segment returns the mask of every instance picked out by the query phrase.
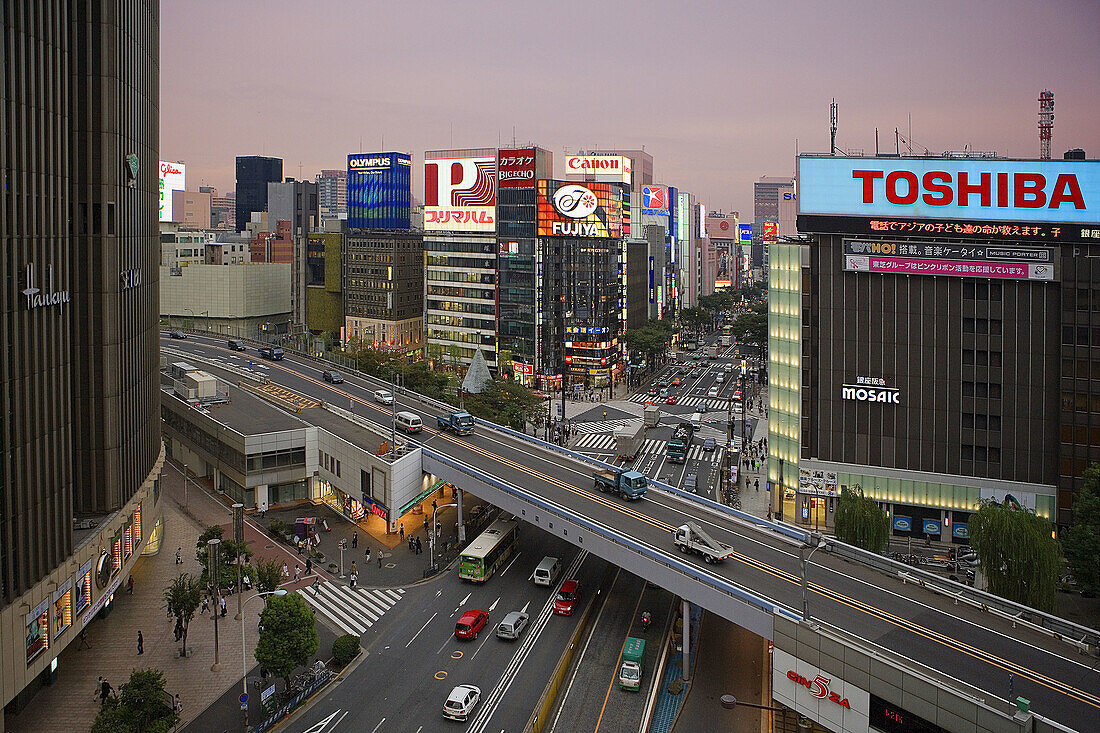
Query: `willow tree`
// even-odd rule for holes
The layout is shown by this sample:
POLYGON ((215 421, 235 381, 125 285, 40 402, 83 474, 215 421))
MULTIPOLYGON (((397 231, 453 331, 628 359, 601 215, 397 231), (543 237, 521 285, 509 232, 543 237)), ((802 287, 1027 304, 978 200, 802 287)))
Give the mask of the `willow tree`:
POLYGON ((1047 612, 1054 611, 1056 586, 1061 562, 1061 552, 1049 521, 1025 509, 1015 508, 1011 505, 986 500, 968 522, 971 542, 977 553, 982 573, 986 579, 988 591, 1004 598, 1047 612))
POLYGON ((850 488, 846 486, 841 489, 835 517, 836 536, 838 540, 861 548, 870 552, 881 553, 887 549, 889 538, 889 521, 885 512, 873 498, 864 496, 862 488, 858 484, 850 488))
POLYGON ((1063 549, 1068 562, 1079 587, 1083 591, 1100 595, 1100 530, 1100 464, 1094 463, 1083 474, 1084 484, 1073 503, 1074 524, 1061 535, 1063 549))

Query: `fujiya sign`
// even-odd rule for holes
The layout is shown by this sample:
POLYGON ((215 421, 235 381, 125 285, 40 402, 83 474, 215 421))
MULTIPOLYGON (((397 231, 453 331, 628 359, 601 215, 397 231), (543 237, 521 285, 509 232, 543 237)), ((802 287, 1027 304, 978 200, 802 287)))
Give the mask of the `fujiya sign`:
POLYGON ((857 377, 856 384, 842 384, 842 399, 869 402, 878 402, 896 404, 900 404, 900 389, 893 387, 888 387, 883 379, 872 377, 857 377))
POLYGON ((26 304, 27 310, 33 310, 40 307, 57 306, 70 302, 70 294, 68 290, 56 290, 54 284, 54 270, 52 265, 48 266, 46 281, 47 289, 44 291, 37 287, 35 277, 35 271, 33 263, 28 263, 26 271, 26 288, 21 291, 26 298, 26 304))
POLYGON ((598 198, 590 189, 577 185, 565 185, 556 190, 552 200, 554 209, 562 215, 574 219, 584 219, 593 213, 598 206, 598 198))

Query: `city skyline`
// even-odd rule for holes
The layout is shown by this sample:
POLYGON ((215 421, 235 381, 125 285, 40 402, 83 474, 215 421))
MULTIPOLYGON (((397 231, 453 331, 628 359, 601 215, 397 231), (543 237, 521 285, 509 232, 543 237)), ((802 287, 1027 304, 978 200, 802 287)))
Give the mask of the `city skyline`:
POLYGON ((1037 96, 1045 88, 1056 94, 1052 157, 1079 146, 1092 158, 1100 148, 1100 126, 1094 121, 1096 90, 1090 69, 1100 68, 1100 13, 1091 1, 935 3, 913 5, 849 2, 843 6, 797 3, 780 13, 772 5, 751 4, 732 13, 722 1, 660 6, 632 19, 608 6, 568 2, 543 11, 501 2, 455 5, 327 4, 323 13, 289 2, 221 4, 198 0, 162 8, 161 157, 188 164, 188 189, 204 185, 232 191, 235 155, 269 155, 284 158, 284 175, 312 179, 322 168, 342 168, 348 153, 398 149, 414 153, 414 196, 421 197, 423 150, 532 142, 555 152, 643 147, 655 157, 656 180, 693 192, 709 208, 751 213, 752 182, 759 177, 793 175, 795 152, 828 152, 830 100, 839 104, 838 148, 874 152, 877 126, 880 151, 895 151, 894 127, 915 140, 914 151, 991 150, 1005 157, 1038 158, 1037 96))

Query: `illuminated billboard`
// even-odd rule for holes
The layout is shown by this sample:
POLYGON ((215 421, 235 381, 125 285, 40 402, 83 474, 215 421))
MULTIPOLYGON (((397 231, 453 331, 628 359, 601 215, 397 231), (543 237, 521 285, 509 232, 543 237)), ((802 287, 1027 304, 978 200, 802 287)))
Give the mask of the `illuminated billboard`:
POLYGON ((979 246, 967 243, 949 244, 924 244, 917 242, 844 239, 844 270, 854 272, 965 277, 1043 281, 1055 281, 1058 249, 1049 247, 979 246))
POLYGON ((604 156, 596 155, 577 155, 566 157, 565 162, 565 175, 586 177, 603 182, 616 182, 630 184, 632 174, 630 159, 623 156, 611 155, 604 156))
POLYGON ((746 244, 750 244, 752 240, 752 223, 740 223, 738 226, 740 241, 746 244))
POLYGON ((534 147, 517 149, 501 149, 498 153, 497 173, 498 187, 503 188, 535 188, 536 176, 536 151, 534 147))
POLYGON ((622 236, 622 191, 616 186, 598 182, 587 182, 582 185, 569 182, 540 180, 537 187, 537 236, 602 237, 618 238, 622 236))
POLYGON ((159 220, 163 222, 173 222, 172 191, 185 191, 185 164, 160 161, 159 176, 159 220))
POLYGON ((776 243, 779 235, 779 224, 776 222, 762 222, 762 241, 765 243, 776 243))
POLYGON ((485 157, 480 156, 455 158, 431 157, 433 153, 426 153, 424 190, 425 194, 424 229, 431 231, 495 232, 496 174, 497 156, 485 157))
POLYGON ((411 156, 407 153, 391 152, 350 154, 347 159, 347 189, 348 227, 355 229, 410 229, 411 205, 411 156))
POLYGON ((641 188, 641 203, 642 213, 648 215, 663 215, 668 216, 670 212, 668 197, 668 189, 662 186, 648 185, 641 188))
POLYGON ((873 158, 799 157, 798 201, 800 215, 923 218, 969 221, 999 221, 1073 224, 1100 222, 1100 162, 1093 161, 920 158, 873 158))

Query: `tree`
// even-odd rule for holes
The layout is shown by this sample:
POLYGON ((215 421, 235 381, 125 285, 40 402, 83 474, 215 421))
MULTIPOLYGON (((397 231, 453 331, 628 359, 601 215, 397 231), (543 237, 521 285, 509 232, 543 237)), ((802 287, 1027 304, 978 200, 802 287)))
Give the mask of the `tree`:
POLYGON ((222 527, 214 525, 207 528, 199 537, 196 543, 196 557, 203 569, 201 576, 202 583, 209 585, 210 581, 208 562, 208 542, 212 539, 221 539, 218 547, 219 567, 219 588, 225 588, 236 583, 237 573, 236 566, 238 554, 243 555, 243 562, 247 563, 253 555, 246 542, 242 542, 238 545, 235 540, 223 538, 224 532, 222 527))
POLYGON ((496 379, 487 383, 483 391, 477 394, 469 393, 465 396, 465 409, 471 413, 483 419, 493 421, 520 431, 524 430, 527 420, 544 414, 546 409, 541 399, 525 387, 511 380, 496 379))
POLYGON ((277 562, 273 560, 262 560, 254 564, 254 568, 256 587, 259 592, 270 593, 277 589, 281 578, 281 565, 277 562))
POLYGON ((1081 590, 1093 594, 1100 593, 1100 463, 1094 463, 1083 473, 1084 484, 1073 503, 1074 520, 1073 525, 1062 533, 1062 544, 1066 559, 1081 590))
POLYGON ((1054 611, 1055 592, 1061 560, 1060 548, 1053 536, 1050 522, 1025 509, 1017 509, 1007 503, 1001 504, 986 500, 969 521, 971 541, 977 553, 981 570, 987 581, 987 588, 990 592, 1010 600, 1047 612, 1054 611))
POLYGON ((314 613, 299 594, 289 594, 282 597, 274 596, 270 597, 260 616, 262 628, 255 652, 255 658, 260 665, 274 675, 282 677, 289 688, 289 677, 292 671, 305 663, 319 649, 319 637, 316 627, 314 613))
POLYGON ((164 590, 162 596, 166 604, 167 610, 177 621, 182 627, 183 632, 182 641, 181 657, 186 656, 186 648, 188 627, 201 601, 204 584, 189 573, 180 573, 164 590))
POLYGON ((704 328, 709 327, 712 321, 712 315, 703 309, 697 307, 695 308, 686 308, 680 312, 680 320, 687 329, 694 331, 704 328))
POLYGON ((734 299, 727 290, 720 290, 711 295, 700 296, 699 301, 699 306, 712 313, 724 312, 730 310, 734 304, 734 299))
POLYGON ((766 315, 750 313, 738 316, 733 323, 733 333, 739 342, 761 346, 767 344, 768 324, 768 319, 766 315))
POLYGON ((875 553, 884 552, 888 545, 890 531, 888 518, 885 512, 873 498, 864 496, 862 487, 857 484, 852 487, 843 487, 839 497, 835 517, 836 537, 841 541, 875 553))
POLYGON ((91 727, 91 733, 168 733, 179 720, 170 697, 165 690, 165 678, 162 672, 156 669, 134 670, 128 681, 120 687, 118 698, 109 698, 101 708, 91 727))
POLYGON ((676 332, 676 327, 672 324, 663 320, 652 319, 639 329, 632 329, 625 332, 623 338, 630 350, 642 352, 651 364, 657 361, 657 357, 668 352, 672 339, 676 332))

